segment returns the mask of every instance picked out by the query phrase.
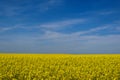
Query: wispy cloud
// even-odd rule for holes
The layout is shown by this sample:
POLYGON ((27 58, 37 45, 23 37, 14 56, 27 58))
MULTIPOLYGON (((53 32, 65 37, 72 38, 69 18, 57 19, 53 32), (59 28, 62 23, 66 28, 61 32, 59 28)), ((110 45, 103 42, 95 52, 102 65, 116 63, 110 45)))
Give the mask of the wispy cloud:
POLYGON ((108 15, 113 14, 118 12, 116 11, 98 11, 97 13, 100 15, 108 15))
POLYGON ((43 35, 38 39, 60 39, 60 38, 64 39, 68 39, 69 40, 77 38, 81 36, 84 36, 88 34, 93 34, 104 30, 108 30, 109 28, 109 26, 103 26, 94 28, 84 31, 80 31, 69 34, 65 34, 58 32, 48 31, 46 30, 44 35, 43 35))
POLYGON ((119 32, 120 32, 120 26, 119 26, 114 29, 119 32))
POLYGON ((32 25, 32 26, 25 24, 17 24, 12 26, 4 27, 0 27, 0 32, 4 32, 18 29, 30 30, 30 31, 34 30, 38 30, 42 31, 44 35, 42 37, 46 38, 45 39, 49 38, 60 37, 70 37, 71 35, 73 36, 77 36, 87 34, 91 34, 96 32, 98 34, 97 32, 102 31, 104 30, 104 33, 105 31, 105 29, 107 33, 112 32, 110 33, 115 32, 119 32, 120 30, 119 23, 114 22, 110 24, 106 24, 105 26, 95 27, 88 30, 84 30, 80 31, 82 30, 77 30, 77 32, 72 32, 69 34, 64 34, 61 32, 56 32, 59 30, 70 29, 68 28, 75 26, 76 24, 78 28, 81 24, 85 24, 90 20, 82 18, 77 18, 75 19, 68 19, 56 21, 50 22, 42 23, 38 25, 32 25))
POLYGON ((95 18, 99 16, 111 16, 109 15, 119 13, 119 11, 113 10, 97 10, 93 11, 88 11, 80 13, 78 14, 82 16, 87 16, 92 18, 96 17, 95 18))
POLYGON ((0 27, 0 32, 3 32, 15 29, 17 27, 2 27, 1 29, 0 27))
MULTIPOLYGON (((96 35, 92 34, 94 35, 89 35, 79 36, 75 37, 77 36, 72 36, 68 38, 64 37, 62 37, 58 39, 55 38, 51 39, 50 38, 48 39, 42 40, 38 39, 34 39, 36 38, 35 36, 27 35, 15 36, 11 39, 14 39, 9 41, 9 37, 11 36, 8 36, 7 38, 8 41, 3 40, 1 41, 0 42, 0 46, 1 44, 0 49, 1 51, 5 51, 12 52, 10 51, 17 52, 31 52, 48 53, 52 52, 50 53, 119 53, 120 51, 120 35, 96 35), (10 46, 12 45, 13 47, 10 46)), ((48 33, 55 36, 56 36, 55 33, 49 33, 48 31, 47 35, 48 33)))
POLYGON ((23 1, 25 0, 20 1, 16 1, 12 0, 9 4, 7 2, 3 2, 3 5, 1 2, 0 9, 1 7, 0 11, 0 15, 5 16, 13 16, 24 15, 22 14, 26 15, 22 12, 25 12, 29 14, 30 15, 28 12, 32 10, 33 11, 38 13, 39 11, 39 14, 42 10, 42 12, 47 11, 50 9, 55 7, 61 4, 62 2, 62 0, 48 0, 38 1, 38 3, 36 3, 36 6, 31 0, 27 1, 23 1), (19 5, 13 5, 14 3, 17 4, 19 5), (25 4, 27 5, 24 5, 25 4))
POLYGON ((84 19, 68 19, 70 20, 65 20, 61 21, 48 23, 43 24, 42 23, 39 27, 47 29, 54 29, 52 30, 56 29, 60 29, 65 27, 69 27, 73 25, 85 23, 86 20, 84 19))
POLYGON ((18 29, 31 30, 29 31, 34 30, 39 30, 43 32, 44 34, 45 32, 45 36, 43 34, 44 38, 46 36, 47 37, 48 35, 49 39, 52 35, 52 37, 54 36, 58 37, 61 36, 62 38, 62 35, 66 36, 75 35, 73 36, 79 35, 77 36, 87 34, 91 34, 96 32, 96 33, 100 31, 107 30, 108 34, 110 32, 116 32, 120 31, 119 27, 120 28, 118 25, 110 24, 104 26, 96 27, 92 28, 88 30, 81 30, 83 31, 79 30, 75 32, 72 32, 68 34, 63 33, 61 32, 57 32, 57 30, 62 30, 62 29, 71 27, 75 25, 76 25, 80 26, 78 25, 83 24, 87 21, 84 19, 70 19, 72 20, 67 20, 55 22, 47 23, 39 25, 33 25, 33 26, 22 24, 17 24, 13 26, 4 27, 0 27, 0 32, 4 32, 18 29))
POLYGON ((100 31, 107 29, 108 29, 112 26, 109 26, 105 25, 107 26, 102 26, 90 29, 86 31, 81 31, 73 33, 73 35, 82 35, 92 33, 100 31))
MULTIPOLYGON (((82 31, 79 33, 78 31, 77 33, 73 33, 73 34, 63 34, 63 33, 58 33, 58 32, 50 32, 50 31, 46 31, 46 33, 40 37, 35 39, 39 41, 46 41, 53 44, 49 46, 49 45, 46 45, 44 44, 44 48, 46 48, 48 51, 45 51, 45 52, 49 52, 50 51, 50 52, 52 51, 55 52, 56 51, 56 52, 67 52, 67 53, 98 53, 99 52, 99 53, 118 53, 120 51, 120 46, 119 46, 120 44, 119 45, 120 42, 119 39, 120 39, 120 35, 118 34, 115 35, 115 34, 107 34, 107 35, 96 35, 96 34, 94 34, 94 33, 98 33, 99 31, 102 31, 106 29, 109 29, 109 27, 106 26, 106 27, 105 26, 104 27, 97 27, 97 28, 90 29, 86 31, 82 31), (91 35, 87 35, 87 34, 91 34, 91 35), (91 33, 93 33, 92 35, 91 33), (113 46, 115 46, 113 47, 113 46), (57 51, 56 50, 57 50, 57 51)), ((43 49, 43 52, 44 52, 44 49, 43 49)))
POLYGON ((108 26, 102 26, 94 28, 89 29, 84 31, 75 32, 70 34, 65 34, 57 32, 49 31, 47 29, 43 35, 36 35, 38 36, 30 35, 13 35, 11 36, 7 35, 2 37, 2 35, 0 38, 3 40, 0 40, 0 45, 3 45, 0 48, 1 51, 5 51, 4 50, 9 52, 13 51, 14 52, 34 52, 45 53, 49 52, 58 53, 91 53, 116 53, 120 52, 120 36, 119 34, 115 34, 99 35, 93 34, 101 31, 108 30, 111 26, 106 25, 108 26), (91 34, 92 35, 87 35, 87 34, 91 34), (11 39, 12 37, 12 40, 8 40, 11 39), (12 45, 13 47, 10 46, 12 45))
POLYGON ((26 29, 24 30, 32 29, 28 27, 27 28, 25 24, 17 24, 13 26, 4 27, 0 27, 0 32, 4 32, 9 31, 16 29, 26 29))

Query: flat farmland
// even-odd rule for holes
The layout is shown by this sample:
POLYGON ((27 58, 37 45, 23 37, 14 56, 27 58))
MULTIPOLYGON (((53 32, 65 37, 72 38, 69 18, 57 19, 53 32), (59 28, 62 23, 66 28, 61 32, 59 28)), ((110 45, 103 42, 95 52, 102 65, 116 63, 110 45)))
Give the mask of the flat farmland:
POLYGON ((2 54, 1 52, 0 57, 0 80, 120 80, 120 55, 118 54, 2 54))

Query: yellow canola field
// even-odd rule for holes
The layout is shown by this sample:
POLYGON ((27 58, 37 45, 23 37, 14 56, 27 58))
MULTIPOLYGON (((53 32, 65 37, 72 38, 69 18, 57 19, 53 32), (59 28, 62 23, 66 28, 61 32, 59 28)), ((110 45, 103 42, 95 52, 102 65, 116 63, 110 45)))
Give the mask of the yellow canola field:
POLYGON ((83 55, 73 54, 36 54, 0 54, 0 80, 120 80, 120 55, 118 54, 103 54, 105 55, 98 54, 94 55, 94 54, 83 55))

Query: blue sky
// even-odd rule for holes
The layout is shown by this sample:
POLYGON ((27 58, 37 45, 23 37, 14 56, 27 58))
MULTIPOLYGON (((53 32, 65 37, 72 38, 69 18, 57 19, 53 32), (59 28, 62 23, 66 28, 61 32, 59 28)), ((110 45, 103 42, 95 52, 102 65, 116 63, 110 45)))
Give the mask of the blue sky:
POLYGON ((1 0, 0 3, 0 52, 9 52, 28 53, 120 53, 120 0, 1 0))

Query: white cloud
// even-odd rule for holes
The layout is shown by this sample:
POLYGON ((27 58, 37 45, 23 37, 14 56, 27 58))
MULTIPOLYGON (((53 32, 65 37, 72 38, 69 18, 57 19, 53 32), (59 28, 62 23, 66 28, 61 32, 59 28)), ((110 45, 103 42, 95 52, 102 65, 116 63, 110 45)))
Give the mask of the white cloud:
POLYGON ((120 27, 116 27, 116 30, 119 31, 120 31, 120 27))
MULTIPOLYGON (((1 10, 0 11, 0 17, 1 15, 4 16, 14 16, 18 15, 16 16, 20 15, 24 16, 25 14, 22 12, 28 12, 31 10, 37 13, 41 11, 43 12, 55 7, 61 4, 62 0, 40 0, 39 3, 35 4, 36 5, 32 4, 35 2, 31 0, 16 0, 18 1, 13 0, 8 4, 7 2, 3 2, 0 6, 1 10), (12 4, 17 3, 14 5, 12 4), (25 4, 27 5, 24 5, 25 4)), ((28 13, 27 15, 31 15, 32 14, 28 13)))
POLYGON ((95 33, 105 30, 107 30, 111 27, 107 26, 101 26, 103 27, 98 27, 90 29, 85 31, 77 32, 70 34, 65 34, 56 32, 46 31, 46 33, 42 36, 38 38, 36 38, 36 40, 41 41, 41 40, 48 41, 48 44, 51 43, 51 45, 46 45, 45 43, 44 48, 47 48, 45 49, 49 51, 44 51, 44 50, 43 48, 42 52, 49 52, 70 53, 118 53, 120 52, 120 48, 119 43, 120 43, 119 39, 120 41, 120 36, 119 34, 113 35, 114 34, 100 35, 95 35, 94 33, 95 33), (90 36, 86 34, 91 34, 90 36), (93 33, 94 34, 92 34, 91 33, 93 33))
POLYGON ((12 30, 16 27, 2 27, 1 29, 0 27, 0 32, 4 32, 7 31, 12 30))
POLYGON ((24 24, 17 24, 13 26, 4 27, 0 27, 0 32, 4 32, 9 31, 16 29, 27 29, 25 30, 30 29, 32 29, 30 27, 26 27, 26 25, 24 24))
POLYGON ((108 11, 110 10, 96 10, 94 11, 88 11, 80 13, 79 14, 79 15, 84 16, 88 16, 92 18, 95 18, 101 16, 110 16, 112 14, 119 13, 119 11, 112 10, 108 11))
POLYGON ((40 36, 40 35, 35 36, 33 35, 13 35, 11 36, 7 35, 2 37, 1 35, 0 39, 0 43, 1 47, 0 46, 0 51, 17 52, 29 52, 50 53, 119 53, 120 51, 120 35, 118 34, 114 35, 110 34, 106 35, 97 35, 93 34, 89 35, 86 34, 94 33, 105 30, 105 29, 109 29, 109 26, 104 26, 102 27, 98 27, 94 28, 84 31, 79 32, 75 32, 71 34, 65 34, 57 32, 47 31, 46 30, 45 34, 40 36), (11 47, 12 46, 14 47, 11 47))
POLYGON ((116 13, 116 11, 101 11, 97 13, 100 15, 109 15, 115 13, 116 13))
POLYGON ((27 30, 31 29, 29 30, 36 29, 41 29, 46 31, 46 30, 50 31, 48 30, 57 30, 62 29, 66 27, 69 27, 73 25, 85 23, 86 20, 84 19, 68 19, 70 20, 65 20, 54 22, 41 24, 39 25, 29 26, 25 24, 19 24, 13 25, 11 28, 10 26, 6 27, 2 27, 0 28, 0 32, 11 31, 9 30, 20 29, 18 28, 27 30))
POLYGON ((65 34, 57 32, 49 31, 46 30, 44 35, 41 35, 43 36, 39 39, 61 39, 59 38, 66 39, 71 39, 69 38, 73 39, 77 37, 77 38, 84 35, 94 33, 107 29, 109 29, 109 26, 100 26, 102 27, 98 27, 94 28, 84 31, 75 32, 70 34, 65 34))
POLYGON ((82 35, 91 33, 103 30, 108 29, 111 27, 109 26, 100 26, 102 27, 98 27, 90 29, 86 31, 80 31, 72 34, 75 35, 82 35))
POLYGON ((61 21, 48 23, 43 24, 42 23, 39 27, 47 29, 52 29, 52 30, 56 29, 60 29, 66 27, 73 26, 71 25, 81 24, 85 22, 87 20, 83 19, 68 19, 70 20, 65 20, 61 21))
MULTIPOLYGON (((73 36, 66 38, 68 37, 62 37, 58 39, 55 38, 42 40, 35 39, 33 39, 37 37, 35 37, 30 35, 26 36, 24 35, 20 35, 22 36, 15 36, 11 39, 14 39, 9 41, 7 38, 7 41, 3 40, 4 41, 0 41, 0 46, 1 44, 0 51, 6 51, 11 52, 9 51, 16 52, 33 52, 33 53, 37 52, 42 53, 119 53, 120 51, 120 35, 100 35, 102 36, 97 35, 93 35, 87 36, 87 35, 76 37, 77 36, 73 36)), ((49 33, 52 35, 56 36, 53 32, 53 34, 49 33)))

